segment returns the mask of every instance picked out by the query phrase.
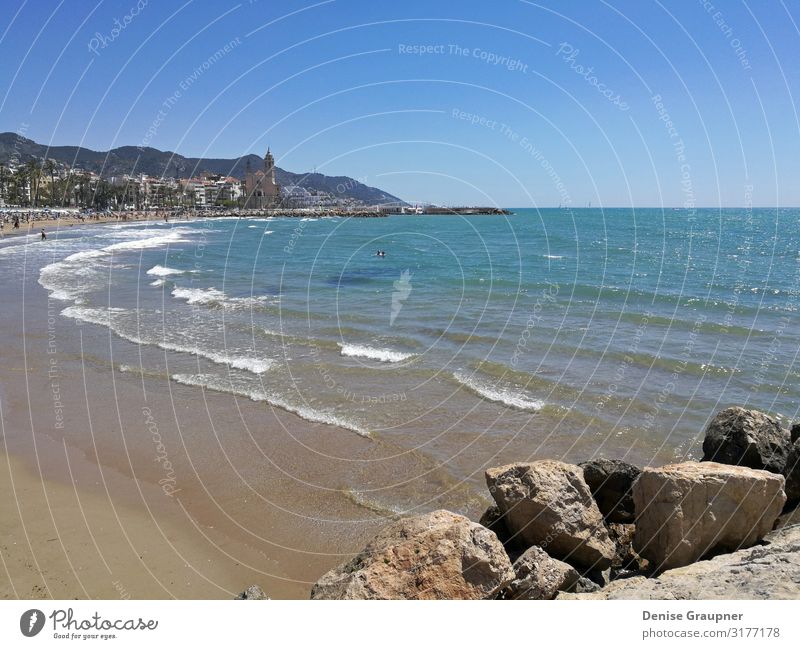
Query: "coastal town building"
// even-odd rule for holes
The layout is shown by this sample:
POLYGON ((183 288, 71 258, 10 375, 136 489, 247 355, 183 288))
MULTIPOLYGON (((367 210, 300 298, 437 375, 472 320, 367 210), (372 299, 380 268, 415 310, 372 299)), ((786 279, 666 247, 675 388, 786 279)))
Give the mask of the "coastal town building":
POLYGON ((269 148, 264 158, 263 168, 253 172, 249 160, 246 167, 245 182, 245 209, 263 209, 276 207, 279 203, 281 193, 275 177, 275 164, 274 159, 269 148))

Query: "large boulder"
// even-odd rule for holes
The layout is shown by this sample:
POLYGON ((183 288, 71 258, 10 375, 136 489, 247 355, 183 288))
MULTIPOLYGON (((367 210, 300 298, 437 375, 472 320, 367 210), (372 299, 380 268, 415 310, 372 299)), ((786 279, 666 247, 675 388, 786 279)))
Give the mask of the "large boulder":
POLYGON ((476 599, 491 598, 514 577, 511 563, 495 534, 484 527, 452 512, 439 510, 428 514, 402 519, 384 529, 352 560, 328 572, 312 587, 311 599, 476 599))
POLYGON ((502 590, 499 597, 505 599, 550 600, 554 598, 559 591, 572 589, 578 582, 581 577, 572 566, 552 558, 544 550, 537 546, 532 546, 521 555, 513 565, 514 578, 508 586, 502 590))
POLYGON ((265 600, 269 599, 268 597, 261 587, 257 585, 252 585, 248 587, 234 598, 236 600, 265 600))
POLYGON ((553 460, 543 460, 530 463, 519 463, 486 470, 487 485, 511 533, 527 546, 539 545, 552 557, 586 568, 604 569, 610 566, 616 550, 610 539, 601 514, 582 475, 582 470, 576 466, 553 460))
POLYGON ((639 468, 620 460, 596 459, 578 465, 583 469, 583 477, 589 487, 598 506, 606 521, 616 523, 629 523, 634 521, 634 508, 631 487, 640 472, 639 468))
POLYGON ((667 600, 736 599, 750 599, 771 600, 800 598, 800 525, 779 530, 768 535, 765 540, 766 544, 720 556, 684 567, 668 570, 655 579, 636 577, 614 581, 604 588, 593 593, 577 594, 560 593, 557 599, 663 599, 667 600))
POLYGON ((776 419, 756 410, 750 410, 739 407, 731 407, 719 412, 707 426, 703 446, 704 456, 701 460, 765 470, 782 474, 784 469, 791 444, 790 432, 783 428, 776 419))
POLYGON ((633 547, 638 554, 649 560, 651 567, 657 571, 688 565, 713 552, 725 551, 729 552, 753 545, 771 530, 786 501, 783 477, 769 472, 708 462, 689 462, 656 468, 645 468, 634 484, 633 493, 637 516, 633 547))
POLYGON ((788 502, 793 505, 800 502, 800 437, 794 442, 788 455, 784 471, 786 482, 785 490, 788 502))

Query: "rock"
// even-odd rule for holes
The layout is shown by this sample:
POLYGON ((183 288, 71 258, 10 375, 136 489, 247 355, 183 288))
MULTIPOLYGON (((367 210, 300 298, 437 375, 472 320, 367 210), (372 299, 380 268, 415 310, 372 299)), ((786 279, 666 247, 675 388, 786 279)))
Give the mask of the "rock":
POLYGON ((538 545, 553 557, 581 567, 604 569, 610 566, 615 550, 604 525, 602 516, 583 478, 580 467, 553 460, 542 460, 531 463, 519 463, 486 470, 486 479, 489 489, 505 519, 509 529, 525 546, 538 545))
MULTIPOLYGON (((600 590, 602 587, 592 580, 586 577, 580 577, 578 581, 569 592, 578 593, 593 593, 600 590)), ((557 596, 557 600, 562 597, 557 596)))
POLYGON ((499 509, 496 505, 492 505, 487 509, 479 519, 479 523, 495 533, 500 541, 505 545, 512 543, 513 539, 505 520, 499 509))
POLYGON ((800 526, 792 526, 772 533, 765 538, 766 544, 728 554, 720 555, 710 560, 697 562, 689 566, 668 570, 655 579, 648 579, 640 576, 614 581, 603 589, 589 594, 560 593, 557 599, 664 599, 668 600, 701 599, 800 599, 800 526))
POLYGON ((785 489, 788 503, 794 505, 800 502, 800 439, 794 442, 788 455, 784 471, 786 482, 785 489))
POLYGON ((720 411, 707 426, 703 446, 704 455, 702 460, 766 470, 775 473, 783 473, 791 443, 790 433, 780 425, 777 420, 757 410, 749 410, 739 407, 733 407, 720 411))
POLYGON ((260 586, 256 585, 251 585, 242 592, 237 595, 234 599, 239 600, 265 600, 269 599, 265 593, 260 586))
POLYGON ((769 472, 709 462, 689 462, 656 468, 645 468, 635 483, 633 489, 637 518, 633 547, 638 554, 649 560, 653 569, 659 571, 691 564, 712 552, 733 551, 753 545, 771 530, 786 501, 783 477, 769 472))
POLYGON ((800 437, 800 422, 795 422, 797 423, 793 423, 790 429, 790 439, 793 445, 800 437))
POLYGON ((553 599, 558 591, 572 589, 580 578, 579 574, 572 566, 552 558, 544 550, 537 546, 532 546, 517 559, 513 566, 514 578, 508 586, 501 591, 499 598, 504 599, 546 600, 553 599))
POLYGON ((778 519, 774 527, 775 530, 794 525, 800 525, 800 508, 795 508, 793 509, 785 509, 783 514, 778 519))
POLYGON ((646 561, 639 557, 633 549, 633 540, 635 533, 635 527, 633 524, 611 523, 608 525, 609 535, 616 548, 615 555, 612 561, 612 569, 616 572, 623 570, 639 570, 643 568, 646 561))
POLYGON ((623 523, 634 522, 634 507, 631 492, 631 486, 641 471, 637 467, 619 460, 598 459, 579 464, 583 470, 583 475, 601 512, 608 522, 623 523))
POLYGON ((385 528, 355 558, 325 574, 312 588, 311 599, 478 599, 491 598, 513 578, 514 574, 509 560, 497 536, 486 528, 452 512, 439 510, 428 514, 402 519, 385 528))
POLYGON ((608 584, 611 580, 611 568, 603 570, 592 569, 584 572, 581 577, 589 580, 595 584, 599 588, 600 588, 608 584))

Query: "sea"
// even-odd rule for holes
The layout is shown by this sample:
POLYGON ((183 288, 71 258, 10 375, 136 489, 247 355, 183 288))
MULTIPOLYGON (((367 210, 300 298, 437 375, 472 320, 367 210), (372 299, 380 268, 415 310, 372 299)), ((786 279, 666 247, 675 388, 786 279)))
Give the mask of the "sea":
POLYGON ((0 263, 7 273, 24 267, 46 292, 58 321, 83 328, 83 352, 105 359, 118 374, 163 381, 226 394, 294 414, 315 425, 319 435, 356 435, 413 449, 459 470, 456 458, 482 452, 485 462, 511 444, 519 458, 561 457, 576 461, 598 456, 625 458, 643 465, 700 458, 704 426, 718 410, 733 405, 762 409, 789 423, 797 417, 800 390, 798 292, 800 277, 800 209, 517 209, 509 216, 391 216, 384 218, 215 218, 61 228, 42 242, 35 236, 0 239, 0 263))

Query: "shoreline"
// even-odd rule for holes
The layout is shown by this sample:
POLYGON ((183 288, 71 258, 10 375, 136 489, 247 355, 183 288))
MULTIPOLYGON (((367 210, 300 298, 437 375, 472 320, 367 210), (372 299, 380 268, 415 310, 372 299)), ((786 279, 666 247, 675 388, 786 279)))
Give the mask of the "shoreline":
POLYGON ((134 213, 123 218, 118 215, 107 215, 82 219, 77 216, 53 219, 33 219, 27 222, 20 221, 20 229, 14 229, 12 224, 6 222, 0 233, 0 240, 10 237, 36 234, 43 228, 57 231, 63 228, 71 228, 75 226, 89 226, 130 222, 135 223, 159 222, 163 220, 163 216, 157 217, 153 214, 134 213))
MULTIPOLYGON (((48 329, 48 295, 36 281, 38 273, 26 273, 26 280, 0 287, 0 296, 13 307, 0 313, 0 362, 5 369, 0 391, 0 428, 3 438, 0 479, 4 495, 0 507, 6 525, 0 535, 1 573, 7 573, 2 598, 119 598, 118 586, 131 598, 231 598, 250 582, 259 581, 271 598, 305 599, 313 580, 341 558, 360 539, 353 522, 371 530, 367 520, 382 520, 345 497, 332 466, 327 474, 330 491, 287 489, 287 478, 277 468, 304 463, 298 459, 297 439, 312 447, 315 435, 305 421, 283 412, 268 419, 258 404, 126 373, 83 348, 84 337, 102 336, 100 327, 78 326, 59 316, 48 329), (174 480, 170 490, 163 490, 167 455, 174 480), (314 511, 329 511, 332 522, 314 520, 314 511), (145 407, 156 423, 155 434, 145 414, 145 407)), ((363 451, 363 441, 345 430, 326 452, 339 446, 355 455, 363 451)), ((306 453, 305 463, 311 464, 312 454, 306 453)))

